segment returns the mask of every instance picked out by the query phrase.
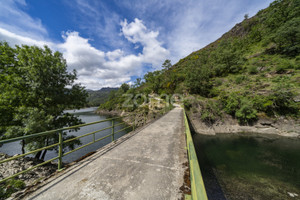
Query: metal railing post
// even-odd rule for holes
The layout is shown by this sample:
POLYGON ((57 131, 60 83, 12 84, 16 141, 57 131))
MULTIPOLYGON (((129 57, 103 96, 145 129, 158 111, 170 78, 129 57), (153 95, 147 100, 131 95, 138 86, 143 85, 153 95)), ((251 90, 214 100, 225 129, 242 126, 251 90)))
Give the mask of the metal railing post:
POLYGON ((58 157, 59 155, 58 164, 58 170, 62 169, 62 163, 63 149, 63 131, 59 131, 59 151, 58 155, 59 153, 58 157))
POLYGON ((114 140, 114 120, 112 120, 112 136, 111 137, 113 143, 114 140))

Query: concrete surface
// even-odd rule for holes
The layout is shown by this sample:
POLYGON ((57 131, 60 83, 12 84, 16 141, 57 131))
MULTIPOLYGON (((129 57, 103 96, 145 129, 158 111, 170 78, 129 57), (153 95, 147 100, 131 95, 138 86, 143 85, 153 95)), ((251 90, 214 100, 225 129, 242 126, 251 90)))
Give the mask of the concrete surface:
POLYGON ((134 200, 151 199, 160 200, 181 199, 181 194, 179 188, 182 186, 185 167, 183 165, 187 160, 185 146, 185 136, 183 126, 183 116, 181 108, 177 107, 164 116, 141 130, 138 130, 113 148, 106 149, 105 151, 101 150, 89 157, 83 160, 78 164, 60 173, 45 185, 36 191, 25 197, 25 199, 62 200, 75 200, 79 199, 96 200, 129 199, 134 200))

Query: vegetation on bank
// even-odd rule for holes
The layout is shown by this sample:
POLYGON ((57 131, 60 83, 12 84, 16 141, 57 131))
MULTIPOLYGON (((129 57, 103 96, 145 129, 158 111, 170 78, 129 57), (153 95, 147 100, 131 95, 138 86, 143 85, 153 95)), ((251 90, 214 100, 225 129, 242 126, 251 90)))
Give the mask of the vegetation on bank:
MULTIPOLYGON (((100 109, 114 110, 116 104, 120 109, 125 100, 122 94, 142 94, 146 95, 154 93, 159 94, 182 94, 187 97, 184 103, 185 107, 193 112, 201 112, 201 119, 206 122, 212 123, 228 114, 235 118, 242 124, 251 123, 261 117, 267 116, 271 117, 286 116, 299 118, 300 102, 299 103, 300 86, 300 2, 296 0, 276 0, 267 8, 258 12, 256 16, 251 18, 245 17, 244 21, 238 24, 219 39, 206 47, 187 56, 174 65, 168 59, 163 63, 162 70, 146 73, 142 80, 138 79, 135 85, 131 88, 125 84, 116 92, 111 93, 109 100, 100 106, 100 109)), ((135 107, 124 109, 133 111, 135 107)))

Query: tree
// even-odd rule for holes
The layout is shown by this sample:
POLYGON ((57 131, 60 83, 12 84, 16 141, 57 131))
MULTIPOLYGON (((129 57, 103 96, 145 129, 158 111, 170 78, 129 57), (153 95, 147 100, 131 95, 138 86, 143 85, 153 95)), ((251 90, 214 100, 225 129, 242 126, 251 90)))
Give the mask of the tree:
POLYGON ((299 55, 300 51, 300 29, 299 31, 300 23, 300 17, 291 20, 285 23, 284 25, 279 28, 274 37, 275 42, 278 46, 278 48, 281 52, 290 56, 295 56, 299 55))
POLYGON ((187 86, 191 94, 199 94, 202 96, 207 97, 209 94, 212 86, 210 82, 211 72, 209 68, 204 66, 200 66, 200 63, 198 62, 194 62, 187 74, 186 82, 186 86, 187 86))
POLYGON ((165 70, 167 70, 171 68, 172 66, 171 61, 167 59, 167 61, 166 59, 162 65, 162 68, 165 70))
POLYGON ((126 83, 123 83, 120 88, 121 89, 123 93, 125 93, 129 90, 130 86, 126 83))
MULTIPOLYGON (((34 133, 80 124, 81 120, 73 115, 63 112, 68 108, 81 108, 86 102, 87 94, 83 87, 73 82, 77 79, 76 71, 68 72, 66 62, 63 58, 60 52, 53 52, 46 46, 42 48, 24 45, 20 47, 12 48, 6 43, 0 43, 0 72, 1 70, 0 81, 0 136, 7 138, 33 134, 34 133)), ((46 145, 54 144, 58 142, 58 134, 54 134, 31 139, 22 140, 22 151, 40 148, 46 145)), ((44 159, 47 150, 36 153, 36 158, 44 159)), ((74 142, 65 147, 73 148, 75 144, 79 144, 79 140, 74 142)), ((73 137, 64 133, 64 139, 73 137)), ((52 149, 57 150, 57 147, 52 149)))

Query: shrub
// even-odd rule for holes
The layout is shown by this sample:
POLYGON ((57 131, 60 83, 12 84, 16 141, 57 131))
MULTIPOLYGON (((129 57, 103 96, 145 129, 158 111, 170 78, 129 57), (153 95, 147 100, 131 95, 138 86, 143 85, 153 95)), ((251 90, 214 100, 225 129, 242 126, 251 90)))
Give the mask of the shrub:
POLYGON ((235 83, 237 84, 241 84, 243 82, 248 80, 248 78, 247 77, 243 75, 238 75, 240 76, 236 76, 235 79, 235 83))
POLYGON ((0 188, 0 199, 5 198, 5 199, 11 196, 11 194, 12 194, 17 191, 25 188, 25 186, 26 186, 24 182, 20 180, 18 180, 12 179, 8 181, 4 184, 6 185, 1 185, 0 188))
POLYGON ((187 110, 191 110, 189 109, 193 106, 192 105, 188 100, 184 100, 183 102, 184 108, 187 110))
POLYGON ((236 111, 235 115, 239 122, 239 123, 244 124, 248 123, 257 119, 257 110, 255 109, 254 108, 253 104, 250 99, 244 98, 241 101, 241 103, 240 108, 236 111))
POLYGON ((283 73, 288 69, 294 68, 292 64, 292 63, 287 60, 281 60, 281 61, 276 67, 276 72, 279 73, 283 73))
POLYGON ((257 74, 258 72, 258 70, 256 66, 252 65, 248 68, 249 75, 250 74, 257 74))
POLYGON ((224 111, 228 114, 233 115, 233 117, 236 111, 239 107, 239 97, 237 93, 232 93, 230 94, 229 95, 229 96, 222 97, 221 101, 223 102, 224 111))
POLYGON ((221 111, 220 110, 219 105, 218 103, 214 101, 208 100, 203 106, 203 108, 201 112, 201 120, 205 122, 210 124, 214 123, 217 118, 221 115, 221 111))

